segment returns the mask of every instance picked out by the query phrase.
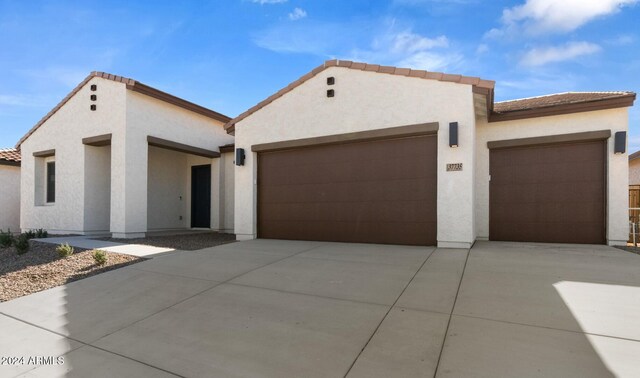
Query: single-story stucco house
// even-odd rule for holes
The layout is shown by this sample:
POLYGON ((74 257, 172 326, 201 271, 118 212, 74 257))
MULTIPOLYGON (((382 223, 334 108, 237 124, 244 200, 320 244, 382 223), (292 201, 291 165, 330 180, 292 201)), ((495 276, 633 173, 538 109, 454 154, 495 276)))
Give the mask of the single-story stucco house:
POLYGON ((628 157, 626 151, 628 109, 636 101, 634 92, 574 92, 494 103, 494 82, 477 78, 331 59, 233 119, 126 78, 93 72, 16 145, 22 150, 21 228, 88 234, 110 232, 117 237, 135 237, 152 230, 206 228, 236 234, 239 240, 266 238, 419 245, 468 248, 477 240, 625 244, 628 233, 628 157))
POLYGON ((0 149, 0 230, 5 231, 20 232, 20 172, 21 158, 20 151, 12 148, 0 149))
POLYGON ((236 156, 245 155, 235 172, 235 232, 238 239, 271 238, 428 245, 468 248, 477 240, 626 244, 628 232, 628 161, 625 147, 629 107, 633 105, 635 92, 566 93, 494 103, 494 82, 476 78, 331 59, 224 125, 235 138, 236 156))
POLYGON ((230 118, 219 113, 168 94, 131 79, 94 71, 24 136, 17 144, 22 153, 20 220, 22 229, 44 228, 54 233, 97 234, 111 233, 115 237, 139 237, 150 231, 201 228, 233 233, 233 178, 232 159, 234 138, 224 131, 223 126, 230 118))

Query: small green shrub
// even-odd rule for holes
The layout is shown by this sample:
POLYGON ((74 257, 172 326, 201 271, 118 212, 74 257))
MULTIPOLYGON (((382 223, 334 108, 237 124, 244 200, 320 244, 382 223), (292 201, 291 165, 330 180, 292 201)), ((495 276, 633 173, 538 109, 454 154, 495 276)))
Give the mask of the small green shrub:
POLYGON ((94 250, 92 254, 92 256, 94 260, 97 265, 101 265, 105 264, 108 260, 108 256, 106 252, 101 250, 94 250))
POLYGON ((23 236, 29 240, 35 238, 36 236, 35 232, 31 230, 29 230, 22 233, 21 236, 23 236))
POLYGON ((6 233, 2 230, 0 230, 0 247, 5 248, 7 248, 13 245, 15 241, 15 238, 11 232, 9 228, 6 233))
POLYGON ((35 232, 35 237, 38 238, 47 238, 48 236, 48 232, 45 230, 41 228, 42 229, 37 229, 35 232))
POLYGON ((29 241, 29 239, 23 234, 22 234, 16 238, 14 242, 14 244, 16 251, 18 255, 21 255, 29 251, 30 246, 29 241))
POLYGON ((74 253, 74 248, 69 245, 68 243, 63 243, 65 244, 61 244, 56 247, 56 251, 58 255, 60 258, 64 258, 70 256, 74 253))

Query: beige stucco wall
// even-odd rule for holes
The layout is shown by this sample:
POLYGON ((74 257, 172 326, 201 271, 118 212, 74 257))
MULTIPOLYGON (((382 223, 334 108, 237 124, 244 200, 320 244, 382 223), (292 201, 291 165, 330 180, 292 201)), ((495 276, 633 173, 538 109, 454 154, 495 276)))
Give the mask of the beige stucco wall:
MULTIPOLYGON (((147 173, 149 158, 147 139, 149 135, 197 147, 217 151, 219 146, 232 143, 234 138, 224 131, 221 122, 133 91, 127 90, 124 84, 96 77, 92 79, 22 144, 23 166, 21 197, 21 227, 26 229, 33 228, 45 228, 52 232, 77 233, 87 233, 108 230, 116 236, 139 236, 147 231, 148 210, 147 199, 149 177, 147 173), (36 189, 36 166, 33 152, 55 149, 56 173, 56 204, 37 204, 36 191, 40 197, 44 191, 36 189), (106 150, 98 150, 82 145, 82 138, 112 133, 111 146, 106 150), (90 94, 98 94, 97 111, 90 111, 90 94), (110 173, 97 177, 93 168, 103 171, 110 169, 110 173), (90 92, 90 84, 98 84, 97 92, 90 92), (107 200, 104 190, 106 186, 110 187, 107 200)), ((155 227, 174 226, 155 218, 150 226, 155 227)), ((185 160, 182 165, 184 171, 188 171, 189 163, 185 160)), ((188 179, 185 175, 179 184, 185 186, 188 179)), ((158 203, 157 195, 152 193, 152 203, 158 203)), ((176 197, 172 191, 166 195, 176 197)), ((213 159, 204 159, 210 164, 213 159)), ((182 220, 188 220, 189 213, 182 220)))
POLYGON ((20 174, 21 168, 16 166, 0 165, 0 230, 7 232, 9 228, 13 232, 20 232, 20 174))
MULTIPOLYGON (((126 90, 124 84, 98 78, 94 78, 86 85, 61 108, 55 113, 22 144, 21 229, 45 228, 51 232, 76 233, 84 233, 85 229, 85 182, 84 178, 85 166, 85 149, 82 143, 82 138, 112 133, 115 142, 124 137, 125 128, 126 90), (56 200, 54 204, 36 205, 35 184, 36 167, 33 152, 41 151, 55 149, 56 173, 56 200), (96 111, 90 111, 90 93, 98 96, 96 111), (97 92, 90 92, 90 84, 98 84, 97 92)), ((112 165, 122 164, 121 159, 112 157, 112 165)))
POLYGON ((629 185, 640 185, 640 159, 635 159, 630 161, 629 162, 629 185))
POLYGON ((236 148, 244 148, 247 153, 245 165, 235 169, 235 231, 239 239, 256 238, 256 154, 251 152, 251 146, 255 144, 393 127, 419 123, 438 122, 440 126, 438 137, 438 245, 446 247, 469 247, 475 238, 474 221, 474 176, 473 169, 475 122, 472 87, 467 85, 368 72, 337 67, 332 67, 325 70, 292 91, 236 124, 236 148), (455 121, 460 123, 460 147, 453 149, 448 147, 448 124, 455 121), (326 79, 329 75, 336 77, 336 85, 329 87, 335 90, 335 98, 326 98, 326 79), (463 172, 445 172, 446 163, 463 163, 463 172))
POLYGON ((109 232, 110 222, 111 178, 111 146, 103 146, 99 147, 84 145, 85 155, 84 178, 84 231, 92 233, 102 233, 109 232))
MULTIPOLYGON (((486 142, 501 140, 564 134, 601 130, 611 130, 612 136, 616 131, 628 131, 628 108, 615 109, 527 119, 492 123, 488 123, 484 120, 478 120, 476 147, 477 151, 476 168, 476 205, 477 235, 478 239, 487 239, 489 235, 489 150, 486 142)), ((607 200, 607 238, 609 244, 625 244, 628 236, 627 224, 628 220, 628 154, 617 155, 613 153, 614 142, 612 137, 608 139, 607 200)))
POLYGON ((147 216, 148 222, 148 230, 176 229, 187 228, 188 224, 186 216, 187 198, 186 193, 189 189, 187 158, 186 154, 155 147, 149 147, 148 178, 147 216))

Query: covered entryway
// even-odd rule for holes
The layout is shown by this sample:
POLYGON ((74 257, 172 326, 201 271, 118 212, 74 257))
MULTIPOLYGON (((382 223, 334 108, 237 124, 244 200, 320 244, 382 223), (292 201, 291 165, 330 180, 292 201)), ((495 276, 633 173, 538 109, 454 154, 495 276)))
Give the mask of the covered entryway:
POLYGON ((258 236, 262 238, 413 245, 435 245, 437 221, 437 137, 433 135, 418 136, 307 147, 258 153, 258 236))
POLYGON ((605 243, 606 176, 606 144, 604 140, 490 149, 490 240, 569 243, 601 244, 605 243))

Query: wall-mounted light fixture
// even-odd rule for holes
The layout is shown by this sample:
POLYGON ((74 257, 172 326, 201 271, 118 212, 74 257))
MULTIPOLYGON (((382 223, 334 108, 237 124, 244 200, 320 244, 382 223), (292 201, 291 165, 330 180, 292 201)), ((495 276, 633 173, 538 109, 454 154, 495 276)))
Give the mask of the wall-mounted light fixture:
POLYGON ((614 153, 617 154, 622 154, 626 152, 626 131, 615 132, 614 147, 614 153))
POLYGON ((235 153, 236 151, 235 161, 235 165, 238 166, 242 166, 244 165, 245 157, 245 153, 244 149, 240 148, 236 148, 235 153))
POLYGON ((453 122, 449 123, 449 146, 452 148, 456 148, 459 146, 458 139, 458 122, 453 122))

